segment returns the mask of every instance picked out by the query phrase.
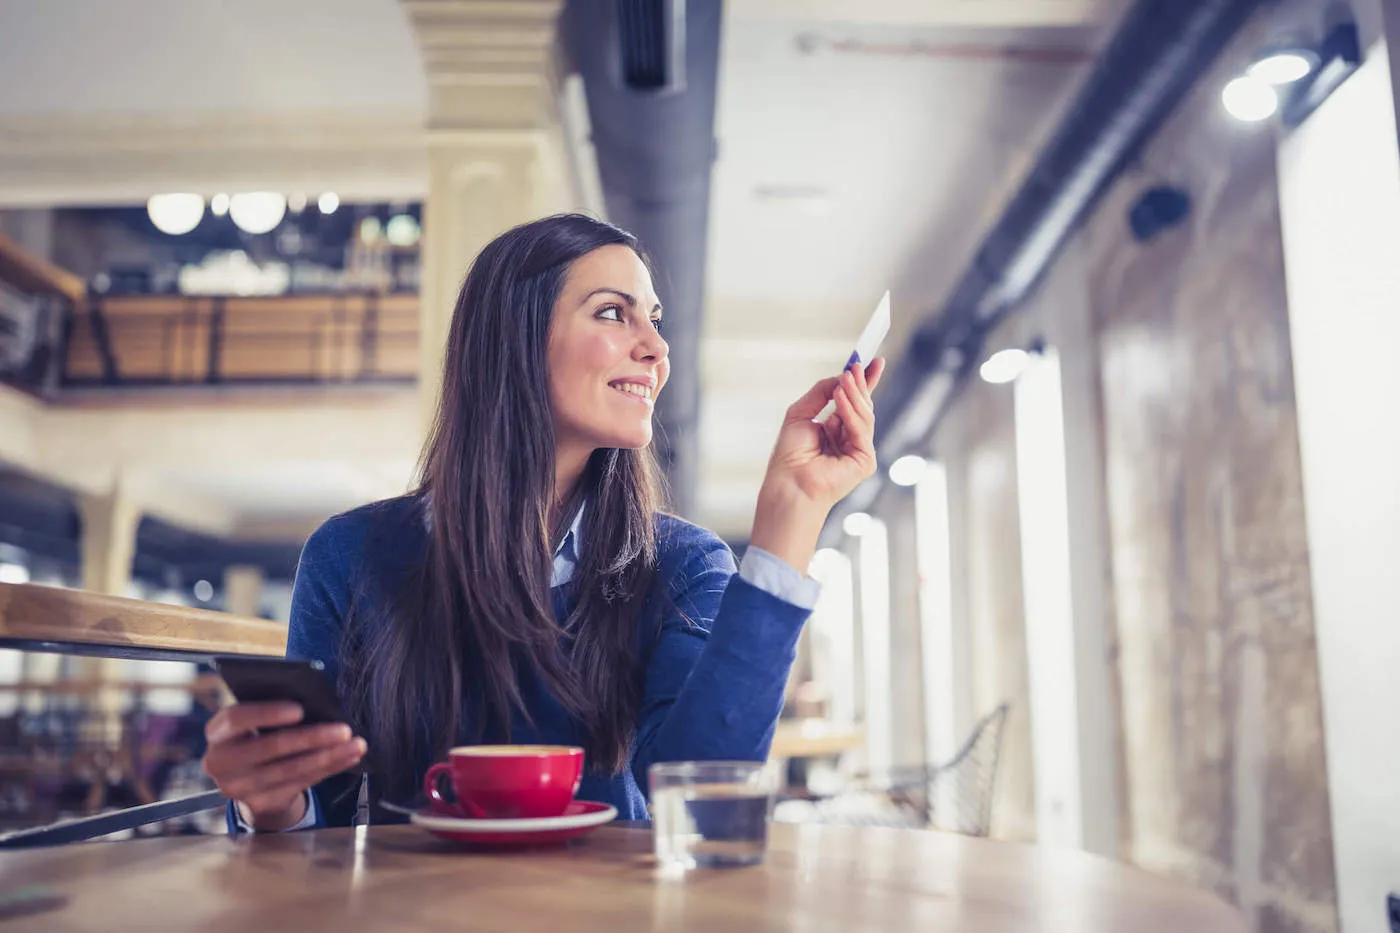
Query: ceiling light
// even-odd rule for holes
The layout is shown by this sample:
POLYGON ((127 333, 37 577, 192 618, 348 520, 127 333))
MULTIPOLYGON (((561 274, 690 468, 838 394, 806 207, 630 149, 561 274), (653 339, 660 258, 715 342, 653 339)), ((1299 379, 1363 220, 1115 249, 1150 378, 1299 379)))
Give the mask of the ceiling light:
POLYGON ((307 204, 307 198, 305 194, 299 193, 294 193, 287 198, 287 206, 291 213, 295 214, 299 214, 303 212, 307 204))
POLYGON ((1029 359, 1028 352, 1019 348, 1008 348, 993 354, 980 365, 979 374, 984 381, 993 384, 1002 384, 1012 382, 1024 371, 1029 359))
POLYGON ((417 221, 411 214, 398 214, 389 219, 385 228, 385 237, 392 246, 403 248, 412 247, 419 242, 421 231, 417 221))
POLYGON ((1249 76, 1274 86, 1290 84, 1307 77, 1318 64, 1318 55, 1311 50, 1304 48, 1289 48, 1276 50, 1263 56, 1246 69, 1249 76))
POLYGON ((890 467, 888 473, 891 482, 898 486, 909 487, 916 486, 926 472, 927 462, 922 456, 910 454, 898 458, 890 467))
POLYGON ((270 232, 281 222, 286 213, 287 201, 283 195, 273 192, 246 192, 233 195, 230 202, 230 214, 235 224, 245 232, 256 235, 270 232))
POLYGON ((1276 113, 1279 107, 1278 93, 1272 85, 1259 78, 1249 75, 1245 75, 1234 79, 1227 84, 1222 93, 1222 100, 1227 111, 1237 119, 1246 122, 1257 122, 1269 119, 1276 113))
POLYGON ((223 217, 228 213, 230 201, 229 195, 225 193, 217 193, 210 199, 210 210, 213 215, 217 217, 223 217))
POLYGON ((169 235, 176 236, 191 232, 199 223, 204 213, 204 200, 201 195, 189 193, 154 194, 148 201, 147 206, 148 215, 158 230, 169 235))
POLYGON ((30 582, 30 573, 25 565, 12 563, 0 563, 0 583, 15 584, 23 584, 30 582))
POLYGON ((874 519, 866 512, 853 512, 844 517, 842 527, 844 532, 853 537, 859 537, 867 533, 874 524, 874 519))
POLYGON ((320 212, 325 215, 333 214, 338 208, 340 204, 340 200, 337 194, 333 192, 324 192, 318 199, 318 208, 320 212))

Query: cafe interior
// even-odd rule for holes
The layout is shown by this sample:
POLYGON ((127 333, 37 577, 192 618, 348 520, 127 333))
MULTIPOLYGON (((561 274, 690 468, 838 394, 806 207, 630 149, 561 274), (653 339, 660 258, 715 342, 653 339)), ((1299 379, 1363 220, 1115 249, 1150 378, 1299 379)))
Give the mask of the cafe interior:
POLYGON ((0 916, 22 929, 567 929, 1216 931, 1379 933, 1400 928, 1400 628, 1393 609, 1400 542, 1400 366, 1400 175, 1398 5, 1383 0, 206 0, 0 0, 0 916), (839 373, 883 293, 891 296, 886 375, 875 393, 877 472, 832 511, 807 574, 820 585, 770 738, 758 865, 669 871, 659 813, 551 845, 459 844, 415 824, 230 835, 224 800, 203 768, 206 723, 232 698, 211 660, 218 655, 283 656, 301 546, 327 518, 413 489, 457 291, 477 250, 518 222, 578 211, 632 230, 649 252, 665 314, 672 376, 654 411, 671 512, 713 531, 742 556, 783 411, 816 380, 839 373))

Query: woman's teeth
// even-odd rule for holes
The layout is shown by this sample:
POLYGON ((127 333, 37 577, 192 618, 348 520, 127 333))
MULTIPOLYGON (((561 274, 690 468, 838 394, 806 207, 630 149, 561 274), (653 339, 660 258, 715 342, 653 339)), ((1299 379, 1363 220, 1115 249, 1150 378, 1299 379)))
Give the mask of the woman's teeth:
POLYGON ((644 399, 650 400, 652 396, 652 390, 648 387, 639 384, 623 383, 619 383, 612 386, 619 391, 640 397, 644 399))

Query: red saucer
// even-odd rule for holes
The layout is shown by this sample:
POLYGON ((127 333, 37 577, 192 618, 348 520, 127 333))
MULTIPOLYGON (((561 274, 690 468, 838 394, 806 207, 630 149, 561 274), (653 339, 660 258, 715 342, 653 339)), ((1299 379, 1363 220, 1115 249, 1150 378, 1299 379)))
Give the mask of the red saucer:
POLYGON ((515 819, 475 819, 456 816, 433 807, 414 812, 410 817, 411 822, 439 838, 454 842, 493 847, 515 847, 559 844, 584 835, 616 818, 617 812, 613 806, 597 802, 576 800, 572 802, 562 815, 556 817, 515 819))

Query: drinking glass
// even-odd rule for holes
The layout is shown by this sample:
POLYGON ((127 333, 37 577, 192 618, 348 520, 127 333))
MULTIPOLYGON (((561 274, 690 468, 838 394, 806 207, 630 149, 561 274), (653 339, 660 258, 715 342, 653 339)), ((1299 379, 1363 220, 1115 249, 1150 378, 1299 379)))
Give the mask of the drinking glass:
POLYGON ((718 762, 673 762, 653 764, 649 771, 655 854, 663 867, 691 868, 751 865, 763 861, 767 840, 767 828, 776 790, 776 772, 762 762, 718 762))

